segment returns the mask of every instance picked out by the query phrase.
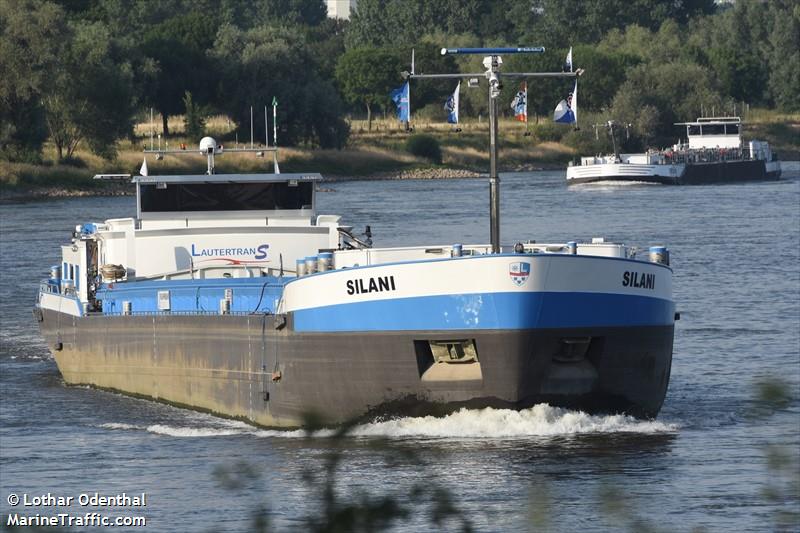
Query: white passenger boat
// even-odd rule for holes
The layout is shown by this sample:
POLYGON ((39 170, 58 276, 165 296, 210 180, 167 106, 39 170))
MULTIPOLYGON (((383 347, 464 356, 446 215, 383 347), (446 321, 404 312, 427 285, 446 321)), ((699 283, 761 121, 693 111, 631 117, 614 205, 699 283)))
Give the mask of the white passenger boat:
POLYGON ((616 124, 610 120, 607 125, 614 143, 615 153, 607 156, 582 157, 579 165, 571 165, 567 168, 566 179, 569 184, 612 181, 646 182, 677 185, 777 179, 781 175, 780 163, 767 142, 752 140, 745 144, 741 135, 742 124, 739 117, 697 118, 696 122, 678 123, 686 128, 687 143, 679 143, 668 149, 636 154, 618 153, 614 132, 616 124))

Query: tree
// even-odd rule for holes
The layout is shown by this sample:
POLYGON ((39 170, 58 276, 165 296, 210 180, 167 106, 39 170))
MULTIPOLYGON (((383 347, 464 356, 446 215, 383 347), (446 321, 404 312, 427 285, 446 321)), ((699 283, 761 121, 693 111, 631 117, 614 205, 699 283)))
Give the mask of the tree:
POLYGON ((708 51, 708 58, 710 66, 716 74, 722 92, 738 101, 757 102, 763 101, 767 84, 768 75, 766 71, 767 65, 761 62, 756 54, 750 48, 730 47, 715 47, 708 51))
POLYGON ((63 11, 55 5, 46 3, 39 4, 29 0, 0 0, 0 70, 3 74, 0 78, 0 155, 3 159, 36 161, 40 157, 41 147, 47 136, 47 130, 44 120, 44 110, 41 104, 41 92, 48 84, 49 75, 58 64, 60 45, 66 38, 67 29, 65 24, 63 11))
MULTIPOLYGON (((345 38, 347 49, 363 47, 383 47, 391 45, 411 45, 419 41, 420 36, 440 32, 454 34, 481 29, 476 23, 483 13, 492 11, 493 0, 441 0, 437 1, 419 0, 359 0, 354 11, 351 15, 345 38)), ((506 0, 496 2, 505 4, 506 0)))
POLYGON ((655 30, 668 20, 684 23, 692 17, 713 12, 715 8, 714 0, 692 0, 677 2, 666 2, 659 0, 607 0, 600 2, 567 2, 560 0, 540 0, 533 11, 538 15, 529 26, 526 35, 529 40, 547 46, 567 47, 576 43, 596 43, 610 30, 624 28, 632 24, 637 24, 651 30, 655 30))
POLYGON ((769 90, 777 105, 786 111, 800 111, 800 50, 800 6, 796 2, 784 1, 775 1, 768 4, 769 13, 773 29, 768 38, 771 48, 771 52, 768 59, 770 68, 768 83, 769 90))
POLYGON ((70 159, 81 141, 86 141, 92 151, 105 157, 113 157, 116 153, 116 140, 132 130, 133 101, 132 74, 129 64, 125 63, 114 43, 107 27, 101 22, 89 23, 75 23, 62 47, 58 67, 53 70, 49 82, 42 92, 48 130, 56 147, 58 160, 70 159))
MULTIPOLYGON (((218 105, 240 124, 248 124, 250 105, 259 108, 276 98, 280 106, 278 110, 282 144, 293 144, 301 141, 314 142, 323 147, 341 147, 347 138, 347 127, 341 116, 342 111, 340 99, 332 85, 321 78, 316 68, 316 62, 307 45, 297 38, 295 29, 280 27, 260 27, 245 31, 233 25, 225 25, 219 31, 210 55, 220 66, 218 105)), ((263 124, 256 120, 254 126, 257 138, 264 138, 263 124)))
POLYGON ((630 70, 627 80, 620 87, 614 99, 612 107, 613 116, 621 121, 634 124, 634 132, 647 143, 658 147, 673 143, 678 135, 674 122, 693 120, 700 116, 701 106, 722 108, 723 102, 714 84, 711 72, 695 63, 673 62, 661 64, 642 64, 630 70))
POLYGON ((340 56, 336 69, 336 79, 344 99, 352 105, 364 105, 367 113, 368 130, 371 130, 373 106, 385 103, 391 90, 400 84, 400 78, 399 74, 402 69, 402 61, 397 53, 388 49, 368 48, 357 48, 349 50, 340 56))
POLYGON ((158 74, 145 89, 145 100, 156 108, 162 116, 162 124, 164 135, 169 135, 168 118, 183 111, 183 96, 186 91, 191 91, 195 99, 202 103, 210 101, 213 93, 214 67, 208 59, 206 52, 212 46, 219 20, 204 13, 195 11, 189 14, 180 14, 157 25, 145 33, 141 48, 145 56, 152 58, 157 66, 158 74))
POLYGON ((205 120, 198 105, 193 102, 192 95, 189 91, 185 91, 183 100, 185 111, 184 118, 185 134, 192 140, 198 140, 204 135, 205 129, 205 120))

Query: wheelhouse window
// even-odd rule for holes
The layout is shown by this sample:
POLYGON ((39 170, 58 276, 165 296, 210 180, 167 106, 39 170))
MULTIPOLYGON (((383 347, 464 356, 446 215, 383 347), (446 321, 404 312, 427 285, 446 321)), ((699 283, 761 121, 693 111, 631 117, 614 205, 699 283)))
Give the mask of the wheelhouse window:
POLYGON ((258 210, 297 210, 312 207, 313 182, 298 182, 250 183, 149 183, 140 185, 140 204, 142 212, 243 211, 258 210))
POLYGON ((702 127, 702 135, 725 135, 725 125, 721 124, 704 124, 702 127))

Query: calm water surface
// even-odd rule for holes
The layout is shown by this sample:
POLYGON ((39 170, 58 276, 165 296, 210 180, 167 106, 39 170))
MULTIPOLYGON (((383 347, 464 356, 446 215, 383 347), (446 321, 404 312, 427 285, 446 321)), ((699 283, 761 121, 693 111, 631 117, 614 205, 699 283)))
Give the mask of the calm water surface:
MULTIPOLYGON (((776 182, 700 187, 668 187, 648 185, 565 187, 562 171, 504 175, 502 182, 502 242, 587 240, 596 235, 638 246, 665 244, 671 248, 676 303, 683 319, 677 324, 672 379, 664 408, 657 421, 637 421, 623 417, 597 417, 541 406, 520 413, 505 411, 462 412, 443 419, 405 419, 360 425, 342 442, 326 434, 309 437, 300 432, 263 431, 240 423, 115 394, 64 385, 30 314, 38 282, 60 258, 60 248, 74 224, 133 214, 133 198, 77 198, 0 206, 2 246, 0 253, 0 507, 4 525, 9 511, 8 494, 148 493, 146 510, 78 508, 79 514, 98 510, 110 515, 145 515, 150 531, 248 531, 254 510, 264 507, 275 530, 303 529, 307 517, 320 513, 319 483, 308 482, 304 474, 322 471, 331 450, 342 452, 336 483, 339 497, 351 502, 364 492, 376 497, 394 494, 403 503, 414 483, 440 484, 477 531, 548 530, 560 531, 658 528, 665 531, 705 528, 710 531, 800 529, 797 514, 787 518, 781 513, 800 512, 798 488, 800 445, 800 181, 795 176, 776 182), (774 413, 757 410, 755 382, 777 377, 789 386, 793 400, 774 413), (249 473, 237 487, 225 487, 219 472, 243 472, 249 473), (784 454, 789 463, 769 461, 784 454)), ((320 212, 342 214, 356 229, 371 224, 377 246, 488 241, 488 185, 483 180, 353 182, 330 183, 318 196, 320 212)), ((432 528, 424 501, 396 530, 453 529, 455 521, 432 528)), ((54 514, 65 509, 16 509, 24 514, 54 514)))

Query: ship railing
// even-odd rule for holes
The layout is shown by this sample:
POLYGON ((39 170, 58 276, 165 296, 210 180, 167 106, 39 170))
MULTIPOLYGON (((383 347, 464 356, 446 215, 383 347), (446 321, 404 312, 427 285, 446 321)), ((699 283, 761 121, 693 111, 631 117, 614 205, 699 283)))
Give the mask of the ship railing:
MULTIPOLYGON (((86 314, 93 316, 140 316, 144 317, 149 316, 222 316, 218 311, 200 310, 193 311, 189 310, 181 311, 132 311, 128 312, 120 311, 93 310, 86 314)), ((252 311, 226 311, 224 315, 238 316, 267 315, 277 314, 270 310, 256 312, 252 311)))
POLYGON ((43 280, 40 284, 40 293, 60 294, 60 288, 58 284, 52 280, 43 280))
POLYGON ((706 148, 705 149, 679 150, 681 151, 667 150, 662 152, 664 159, 667 164, 684 164, 743 160, 749 158, 741 148, 706 148))

